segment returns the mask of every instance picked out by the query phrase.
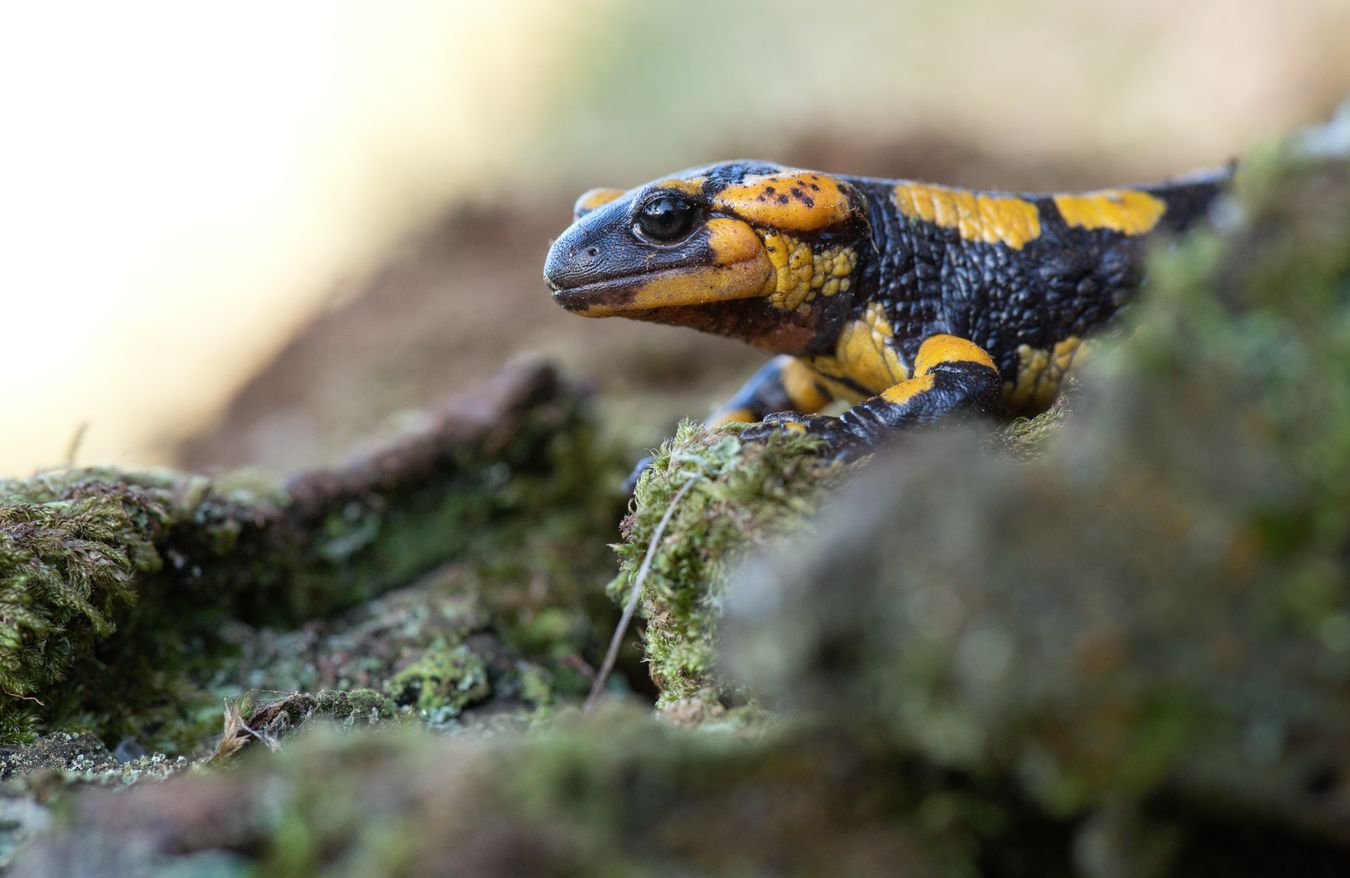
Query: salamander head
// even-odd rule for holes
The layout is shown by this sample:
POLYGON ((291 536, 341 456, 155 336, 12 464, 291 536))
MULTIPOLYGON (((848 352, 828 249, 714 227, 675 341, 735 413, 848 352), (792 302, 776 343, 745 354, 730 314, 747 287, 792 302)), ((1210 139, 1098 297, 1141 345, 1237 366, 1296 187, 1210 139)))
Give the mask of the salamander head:
POLYGON ((543 274, 560 306, 586 316, 622 315, 689 323, 688 309, 757 298, 769 312, 809 314, 814 300, 847 291, 867 229, 865 207, 860 194, 849 183, 828 175, 754 162, 736 161, 685 171, 630 190, 592 190, 577 200, 575 222, 552 245, 543 274))

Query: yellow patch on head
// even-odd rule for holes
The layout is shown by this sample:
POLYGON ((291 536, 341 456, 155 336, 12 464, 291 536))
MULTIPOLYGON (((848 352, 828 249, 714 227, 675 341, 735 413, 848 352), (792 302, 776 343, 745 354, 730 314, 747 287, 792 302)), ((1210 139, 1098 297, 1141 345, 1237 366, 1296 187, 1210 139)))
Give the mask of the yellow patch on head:
POLYGON ((708 245, 712 251, 714 265, 730 265, 767 256, 772 264, 772 254, 766 254, 760 237, 752 227, 741 221, 728 218, 714 217, 708 219, 705 224, 708 232, 708 245))
POLYGON ((1021 249, 1026 243, 1039 237, 1041 233, 1039 211, 1034 203, 1015 196, 972 192, 928 184, 905 182, 896 186, 893 198, 900 212, 906 216, 956 230, 962 239, 991 244, 1002 243, 1014 249, 1021 249))
POLYGON ((1073 336, 1059 342, 1050 350, 1033 348, 1024 344, 1018 348, 1019 363, 1015 381, 1005 382, 1003 395, 1005 408, 1011 413, 1039 411, 1049 407, 1058 393, 1065 376, 1089 355, 1094 346, 1088 341, 1073 336))
POLYGON ((1166 203, 1149 193, 1133 190, 1105 190, 1091 193, 1058 195, 1054 197, 1055 204, 1065 222, 1070 226, 1091 229, 1110 229, 1128 235, 1139 235, 1151 231, 1166 212, 1166 203))
POLYGON ((848 219, 855 208, 847 192, 847 184, 833 177, 808 171, 785 170, 777 174, 747 177, 741 184, 727 186, 711 200, 715 210, 728 212, 759 225, 790 232, 815 232, 848 219))
POLYGON ((574 217, 578 218, 614 200, 624 194, 625 190, 613 188, 606 188, 602 187, 589 190, 583 193, 574 203, 573 212, 574 217))
POLYGON ((830 297, 850 289, 852 282, 850 276, 857 264, 857 253, 853 248, 841 245, 833 245, 815 251, 809 243, 785 233, 766 230, 762 233, 764 250, 776 271, 774 287, 768 294, 770 304, 778 310, 790 311, 809 304, 819 296, 830 297))
POLYGON ((991 356, 982 348, 966 339, 946 334, 938 334, 930 337, 923 342, 916 354, 914 366, 914 372, 916 376, 927 374, 933 367, 942 363, 955 362, 973 362, 992 368, 997 368, 991 356))
MULTIPOLYGON (((879 393, 910 377, 910 372, 890 343, 894 333, 881 305, 874 303, 869 306, 862 319, 844 325, 836 342, 836 350, 834 356, 819 356, 808 358, 809 365, 827 378, 848 379, 871 393, 879 393)), ((856 391, 838 394, 845 398, 857 398, 856 391)))

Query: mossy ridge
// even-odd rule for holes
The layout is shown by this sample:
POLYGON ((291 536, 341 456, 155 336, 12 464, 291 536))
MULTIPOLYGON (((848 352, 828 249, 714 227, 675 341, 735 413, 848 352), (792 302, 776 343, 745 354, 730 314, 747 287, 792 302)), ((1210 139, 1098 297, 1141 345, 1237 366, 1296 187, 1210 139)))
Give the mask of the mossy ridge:
MULTIPOLYGON (((683 723, 744 721, 743 710, 728 718, 726 707, 739 708, 750 693, 727 682, 716 670, 716 632, 729 575, 741 559, 756 551, 791 553, 794 537, 809 529, 809 518, 828 494, 843 484, 858 467, 822 460, 817 440, 786 431, 765 442, 741 443, 737 424, 708 430, 687 420, 658 451, 637 486, 631 513, 624 523, 624 541, 614 547, 620 559, 620 573, 606 589, 614 601, 626 600, 658 522, 687 480, 696 480, 672 516, 644 586, 642 609, 647 622, 642 646, 651 676, 660 690, 658 705, 671 718, 683 723)), ((1050 410, 1033 418, 1020 418, 989 433, 988 453, 1027 460, 1041 454, 1063 427, 1077 390, 1063 395, 1050 410)))
POLYGON ((638 482, 631 514, 623 523, 624 541, 614 547, 620 559, 620 572, 606 589, 615 601, 626 601, 655 528, 677 494, 689 480, 695 481, 675 509, 644 584, 642 606, 647 625, 643 647, 650 674, 661 691, 658 707, 667 708, 679 702, 712 705, 739 700, 739 694, 722 686, 717 677, 715 628, 721 613, 720 603, 729 571, 748 552, 783 540, 800 527, 822 493, 839 482, 844 467, 822 461, 817 440, 787 432, 763 442, 741 443, 735 424, 709 431, 687 420, 655 454, 651 465, 638 482))
POLYGON ((506 582, 491 604, 504 639, 537 642, 536 618, 556 608, 567 614, 564 637, 590 636, 592 612, 609 613, 584 587, 607 563, 596 539, 613 513, 614 458, 598 448, 581 402, 546 367, 526 366, 509 373, 426 430, 335 470, 307 474, 280 486, 180 474, 73 470, 0 483, 0 594, 12 611, 0 627, 0 673, 7 674, 0 709, 0 740, 16 741, 53 727, 89 727, 109 741, 132 735, 169 752, 200 739, 218 719, 219 701, 190 683, 205 678, 229 651, 219 632, 232 620, 283 627, 318 618, 406 583, 430 567, 456 558, 484 581, 506 582))

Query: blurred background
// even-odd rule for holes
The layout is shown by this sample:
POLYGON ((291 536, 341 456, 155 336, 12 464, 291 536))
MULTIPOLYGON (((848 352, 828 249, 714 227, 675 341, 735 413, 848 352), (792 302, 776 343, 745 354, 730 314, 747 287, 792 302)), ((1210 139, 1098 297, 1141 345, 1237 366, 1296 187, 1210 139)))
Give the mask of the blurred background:
POLYGON ((248 465, 278 472, 327 462, 526 354, 543 354, 593 386, 633 444, 656 443, 679 415, 701 416, 760 361, 754 352, 685 330, 576 318, 554 307, 541 280, 542 258, 579 192, 596 185, 630 186, 678 168, 741 155, 832 170, 1010 189, 1086 188, 1149 179, 1224 161, 1327 112, 1350 88, 1350 5, 1346 0, 1022 0, 641 3, 600 0, 183 3, 12 3, 0 12, 0 257, 0 477, 66 461, 78 435, 78 463, 171 464, 204 469, 248 465))

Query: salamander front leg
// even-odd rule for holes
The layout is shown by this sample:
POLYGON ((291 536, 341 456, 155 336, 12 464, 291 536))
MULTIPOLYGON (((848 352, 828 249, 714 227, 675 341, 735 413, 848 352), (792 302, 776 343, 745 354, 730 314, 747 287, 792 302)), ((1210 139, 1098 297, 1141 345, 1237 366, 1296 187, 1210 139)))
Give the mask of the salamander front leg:
POLYGON ((754 423, 775 412, 794 412, 804 414, 812 414, 829 404, 833 397, 820 383, 817 375, 795 357, 780 355, 771 360, 756 372, 734 396, 716 410, 705 424, 710 427, 730 422, 754 423))
MULTIPOLYGON (((820 383, 815 373, 796 358, 780 354, 762 367, 725 403, 717 408, 704 424, 708 427, 734 422, 754 423, 775 412, 791 412, 809 415, 829 404, 833 397, 820 383)), ((643 457, 625 482, 625 493, 632 493, 638 478, 651 462, 651 457, 643 457)))
POLYGON ((991 414, 997 410, 1001 396, 1000 375, 990 355, 972 342, 952 335, 936 335, 924 341, 916 355, 912 377, 853 407, 837 418, 783 415, 767 417, 763 424, 742 434, 743 438, 759 438, 775 430, 785 429, 808 433, 823 439, 834 456, 848 458, 864 454, 891 438, 912 428, 963 415, 991 414))

